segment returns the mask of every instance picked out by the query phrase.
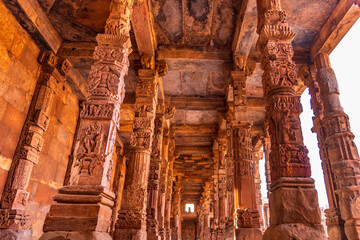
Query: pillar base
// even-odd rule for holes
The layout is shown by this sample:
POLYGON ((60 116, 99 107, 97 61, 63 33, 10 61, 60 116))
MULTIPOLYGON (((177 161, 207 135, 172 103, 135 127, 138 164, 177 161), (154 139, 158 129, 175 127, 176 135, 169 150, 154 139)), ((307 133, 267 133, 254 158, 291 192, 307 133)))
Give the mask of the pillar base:
POLYGON ((300 240, 325 240, 329 239, 325 236, 325 233, 322 225, 321 224, 309 226, 308 226, 304 224, 299 223, 295 224, 284 224, 271 226, 266 230, 262 239, 265 240, 295 240, 293 239, 300 240))
POLYGON ((160 228, 159 231, 159 235, 161 240, 165 240, 166 238, 166 233, 165 228, 160 228))
POLYGON ((147 234, 146 229, 116 229, 115 231, 115 235, 114 240, 142 240, 147 239, 147 234))
POLYGON ((235 230, 236 234, 236 240, 261 240, 262 238, 262 231, 258 228, 239 228, 235 230))
POLYGON ((347 239, 344 231, 343 227, 338 225, 329 225, 331 226, 327 226, 327 231, 329 240, 340 240, 347 239))
POLYGON ((105 232, 87 231, 82 232, 82 231, 71 232, 69 231, 53 231, 51 232, 47 232, 43 234, 39 240, 56 240, 60 239, 73 240, 112 240, 110 234, 105 232))
POLYGON ((0 229, 0 239, 5 240, 31 240, 32 236, 32 230, 14 229, 0 229))
POLYGON ((156 234, 158 233, 150 232, 151 233, 147 232, 147 240, 161 240, 161 239, 160 235, 156 234))
POLYGON ((280 239, 285 240, 291 240, 295 239, 300 240, 311 240, 316 239, 318 240, 327 239, 323 226, 321 223, 321 213, 318 204, 317 192, 315 189, 314 180, 310 178, 287 177, 283 177, 276 180, 271 186, 271 193, 269 197, 270 205, 270 219, 271 225, 265 232, 263 240, 276 240, 280 239))
POLYGON ((346 235, 348 239, 360 239, 360 220, 346 220, 344 226, 346 235))
POLYGON ((225 240, 226 238, 226 232, 221 230, 220 229, 217 233, 216 238, 214 239, 219 240, 225 240))
POLYGON ((330 208, 325 210, 326 223, 327 227, 327 231, 329 239, 330 240, 340 240, 347 239, 344 228, 344 222, 341 218, 340 214, 340 210, 337 208, 330 208))
MULTIPOLYGON (((44 231, 44 236, 50 236, 55 237, 56 233, 63 234, 67 232, 71 232, 77 236, 81 236, 84 235, 94 237, 88 239, 100 239, 96 236, 106 236, 111 223, 112 209, 114 197, 113 193, 104 187, 95 185, 85 185, 83 186, 77 185, 60 188, 57 195, 55 195, 54 199, 57 203, 51 205, 49 212, 46 217, 43 229, 44 231)), ((52 238, 43 238, 47 240, 52 238)))

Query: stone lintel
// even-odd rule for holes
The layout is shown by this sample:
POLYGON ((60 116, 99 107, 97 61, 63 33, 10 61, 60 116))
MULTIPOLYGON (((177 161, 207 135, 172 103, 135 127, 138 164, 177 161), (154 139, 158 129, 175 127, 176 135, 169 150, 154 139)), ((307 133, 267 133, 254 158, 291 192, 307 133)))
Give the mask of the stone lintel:
POLYGON ((317 54, 322 53, 326 54, 330 54, 347 33, 350 29, 355 23, 360 16, 360 2, 357 0, 341 0, 343 1, 338 1, 338 3, 332 12, 330 16, 318 33, 313 42, 311 48, 310 53, 310 57, 313 62, 317 54))

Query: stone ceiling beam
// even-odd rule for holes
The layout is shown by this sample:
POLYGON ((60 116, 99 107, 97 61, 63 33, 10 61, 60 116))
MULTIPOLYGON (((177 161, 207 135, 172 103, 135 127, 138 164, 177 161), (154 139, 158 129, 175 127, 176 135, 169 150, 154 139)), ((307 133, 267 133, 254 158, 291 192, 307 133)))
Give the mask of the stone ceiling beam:
POLYGON ((181 154, 207 154, 212 152, 212 147, 208 146, 176 146, 176 151, 177 151, 181 154))
POLYGON ((216 60, 231 61, 232 59, 231 53, 229 51, 225 51, 201 50, 196 50, 189 48, 185 48, 177 49, 172 48, 170 49, 162 49, 157 51, 157 59, 184 59, 205 60, 216 60))
POLYGON ((48 50, 52 50, 56 54, 61 44, 62 40, 56 31, 45 13, 39 4, 37 0, 4 0, 4 2, 7 7, 12 13, 20 24, 27 32, 31 37, 37 45, 43 47, 48 50))
POLYGON ((211 124, 207 125, 202 124, 200 125, 173 125, 172 128, 175 133, 175 136, 196 136, 211 135, 217 132, 217 127, 215 124, 211 124))
POLYGON ((69 73, 67 80, 67 82, 70 87, 79 100, 83 101, 87 98, 88 94, 88 85, 86 80, 82 73, 77 69, 76 68, 72 68, 69 73))
POLYGON ((330 54, 350 29, 355 23, 360 16, 360 0, 340 0, 332 12, 330 16, 318 33, 313 42, 311 47, 310 54, 311 61, 314 61, 315 57, 320 53, 326 54, 330 54))
POLYGON ((241 5, 236 24, 233 43, 232 44, 232 51, 234 55, 239 55, 248 56, 252 46, 253 38, 256 32, 257 22, 257 15, 256 0, 242 0, 241 5))
POLYGON ((221 108, 225 107, 225 101, 224 97, 220 96, 210 96, 205 97, 197 96, 167 96, 168 101, 170 105, 174 106, 178 109, 189 108, 210 108, 212 109, 221 108))
POLYGON ((154 30, 152 13, 148 4, 151 3, 148 1, 136 1, 134 4, 132 18, 131 23, 132 21, 132 27, 134 32, 137 45, 140 55, 147 54, 155 57, 155 53, 157 46, 156 38, 154 30))
MULTIPOLYGON (((189 109, 193 110, 197 109, 200 110, 217 109, 225 107, 225 101, 223 96, 209 96, 205 97, 199 96, 172 96, 166 95, 166 103, 177 108, 175 109, 189 109)), ((265 108, 267 102, 262 98, 247 97, 247 104, 248 108, 265 108)), ((124 100, 124 104, 135 104, 135 93, 127 93, 124 100)))

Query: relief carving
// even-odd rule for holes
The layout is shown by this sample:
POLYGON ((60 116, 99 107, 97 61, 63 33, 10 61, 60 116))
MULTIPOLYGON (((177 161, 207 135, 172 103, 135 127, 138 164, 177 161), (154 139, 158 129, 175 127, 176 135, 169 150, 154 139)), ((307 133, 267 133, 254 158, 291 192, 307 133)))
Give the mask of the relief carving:
POLYGON ((101 125, 97 122, 92 122, 89 126, 84 129, 83 130, 78 141, 78 146, 76 150, 75 157, 76 161, 74 165, 79 167, 79 174, 90 175, 102 175, 98 168, 102 166, 105 161, 105 155, 102 154, 102 150, 104 147, 106 139, 104 134, 102 133, 102 129, 101 125))

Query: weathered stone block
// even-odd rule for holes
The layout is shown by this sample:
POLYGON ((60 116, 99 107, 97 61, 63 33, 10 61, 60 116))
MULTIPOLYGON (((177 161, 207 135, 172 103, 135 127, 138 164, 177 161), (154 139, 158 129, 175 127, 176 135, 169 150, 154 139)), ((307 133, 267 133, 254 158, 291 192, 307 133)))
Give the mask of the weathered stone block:
POLYGON ((295 240, 293 239, 300 240, 326 240, 327 238, 324 231, 323 226, 320 224, 309 226, 300 223, 298 224, 285 224, 270 226, 265 232, 263 238, 263 240, 295 240))
POLYGON ((258 240, 262 239, 262 233, 260 229, 252 228, 239 228, 241 229, 236 229, 236 239, 239 240, 258 240))
POLYGON ((40 240, 112 240, 111 236, 107 233, 103 232, 94 232, 90 231, 78 232, 55 231, 53 232, 47 232, 43 234, 40 238, 40 240))
POLYGON ((321 224, 321 213, 318 204, 317 192, 314 187, 314 180, 307 178, 281 178, 272 184, 272 192, 270 195, 270 202, 274 205, 271 209, 271 223, 275 225, 291 223, 302 223, 306 225, 321 224))
POLYGON ((0 232, 0 239, 5 240, 31 240, 32 238, 32 232, 31 230, 27 230, 9 229, 1 229, 0 232))

